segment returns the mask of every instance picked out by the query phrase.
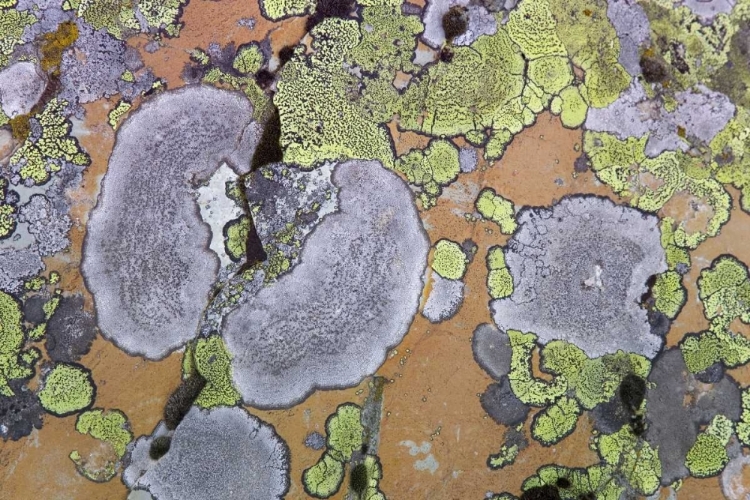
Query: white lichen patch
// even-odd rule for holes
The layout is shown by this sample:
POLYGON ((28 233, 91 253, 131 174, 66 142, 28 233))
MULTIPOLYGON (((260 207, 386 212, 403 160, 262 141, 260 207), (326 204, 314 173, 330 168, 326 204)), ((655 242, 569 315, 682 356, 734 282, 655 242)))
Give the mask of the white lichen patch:
POLYGON ((238 176, 224 161, 209 180, 207 184, 198 188, 197 200, 202 220, 211 228, 211 241, 209 247, 217 256, 220 260, 222 267, 230 265, 231 260, 225 251, 223 229, 226 223, 243 215, 243 210, 236 202, 227 196, 227 183, 237 183, 238 176))
POLYGON ((385 358, 387 350, 402 339, 418 309, 429 245, 423 230, 408 186, 397 176, 376 162, 352 161, 335 166, 332 182, 338 187, 339 210, 325 217, 302 245, 299 264, 275 283, 262 289, 254 298, 228 314, 224 323, 223 334, 232 356, 234 378, 246 404, 263 407, 286 407, 299 401, 316 388, 351 387, 376 371, 385 358))
POLYGON ((628 207, 615 205, 611 200, 590 196, 565 198, 550 208, 523 208, 518 215, 519 229, 509 241, 505 251, 506 263, 513 278, 514 290, 510 297, 491 301, 494 322, 502 330, 514 329, 537 334, 542 344, 558 339, 573 343, 585 351, 588 356, 596 357, 622 350, 653 358, 661 348, 662 338, 651 333, 646 311, 639 303, 649 277, 666 270, 664 250, 661 246, 658 218, 628 207))

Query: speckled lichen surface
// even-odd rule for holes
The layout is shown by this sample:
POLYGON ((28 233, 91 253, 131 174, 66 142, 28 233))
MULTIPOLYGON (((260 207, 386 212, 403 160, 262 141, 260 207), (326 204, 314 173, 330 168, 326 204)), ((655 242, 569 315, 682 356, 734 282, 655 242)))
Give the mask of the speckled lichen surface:
POLYGON ((0 0, 0 438, 0 499, 171 499, 508 500, 743 499, 750 497, 750 12, 747 0, 0 0))

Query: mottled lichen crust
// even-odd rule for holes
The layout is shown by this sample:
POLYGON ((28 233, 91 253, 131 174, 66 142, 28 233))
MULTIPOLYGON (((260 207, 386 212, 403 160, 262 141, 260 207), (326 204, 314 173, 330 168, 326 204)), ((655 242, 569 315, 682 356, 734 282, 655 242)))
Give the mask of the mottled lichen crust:
POLYGON ((218 498, 227 499, 274 500, 283 498, 289 487, 289 451, 285 442, 276 433, 274 428, 248 413, 244 409, 235 407, 221 407, 210 410, 201 410, 194 407, 176 429, 168 452, 134 484, 135 489, 146 489, 159 500, 184 500, 218 498))
POLYGON ((278 282, 261 290, 251 302, 230 313, 227 317, 223 334, 233 358, 234 377, 245 403, 262 407, 284 407, 302 399, 314 389, 351 386, 375 371, 385 358, 386 350, 400 341, 417 311, 429 246, 408 187, 394 174, 375 162, 352 161, 335 166, 333 181, 339 189, 339 211, 326 216, 305 242, 301 254, 301 262, 292 272, 281 277, 278 282))
POLYGON ((241 174, 248 170, 258 131, 252 120, 252 106, 242 95, 207 87, 197 86, 163 94, 146 103, 120 127, 97 207, 93 210, 87 231, 82 268, 88 288, 93 294, 102 333, 130 354, 157 360, 192 338, 217 274, 219 263, 217 256, 209 250, 210 229, 200 218, 194 188, 208 179, 224 159, 241 174))
POLYGON ((662 339, 650 333, 646 311, 639 307, 638 299, 645 291, 649 276, 666 270, 664 251, 661 246, 657 218, 634 209, 616 205, 608 199, 589 196, 565 198, 551 208, 525 208, 518 214, 519 229, 507 244, 505 258, 514 282, 514 290, 510 297, 491 301, 494 321, 501 330, 512 328, 536 332, 544 345, 556 338, 572 342, 585 351, 590 358, 621 350, 654 358, 661 346, 662 339))

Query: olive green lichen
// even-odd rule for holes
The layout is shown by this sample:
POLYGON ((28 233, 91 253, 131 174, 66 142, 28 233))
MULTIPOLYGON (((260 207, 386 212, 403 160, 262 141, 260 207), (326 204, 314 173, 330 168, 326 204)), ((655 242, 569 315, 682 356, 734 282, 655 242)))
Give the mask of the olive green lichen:
POLYGON ((687 292, 682 283, 682 278, 680 274, 674 271, 668 271, 658 275, 652 290, 653 297, 655 301, 654 305, 655 309, 663 313, 670 319, 676 318, 686 301, 687 292))
POLYGON ((12 296, 0 291, 0 394, 13 397, 14 393, 8 383, 13 380, 30 378, 33 374, 33 365, 25 362, 23 357, 24 351, 25 335, 21 324, 22 316, 20 305, 12 296))
POLYGON ((688 232, 685 221, 679 221, 673 232, 674 243, 681 248, 694 249, 708 237, 715 236, 729 219, 731 197, 719 182, 710 176, 710 171, 704 167, 703 160, 679 151, 666 151, 654 158, 646 157, 645 148, 649 135, 621 140, 605 132, 586 132, 584 136, 584 149, 591 160, 591 165, 598 178, 607 185, 617 194, 627 199, 631 205, 645 211, 655 212, 661 209, 679 192, 695 199, 697 203, 705 204, 712 214, 703 229, 688 232))
POLYGON ((347 54, 360 42, 360 28, 357 21, 337 18, 327 18, 311 31, 313 53, 307 54, 298 50, 281 71, 274 102, 279 111, 281 123, 281 143, 284 150, 284 161, 310 168, 326 160, 351 159, 378 159, 388 167, 393 167, 393 153, 385 126, 371 121, 356 98, 358 83, 356 76, 345 70, 343 64, 347 54))
POLYGON ((578 500, 586 498, 595 498, 599 500, 618 500, 625 489, 617 481, 613 479, 614 471, 611 466, 603 465, 594 465, 584 469, 580 468, 571 468, 555 465, 546 465, 539 468, 535 474, 525 480, 522 486, 522 491, 527 491, 533 488, 545 486, 557 486, 561 478, 569 483, 569 487, 557 489, 562 500, 578 500))
POLYGON ((583 411, 576 400, 567 396, 563 396, 555 402, 555 403, 536 414, 533 420, 531 428, 532 437, 543 445, 548 446, 557 443, 571 433, 575 428, 578 418, 583 411))
POLYGON ((74 10, 77 16, 82 18, 96 30, 104 29, 118 39, 124 39, 128 33, 139 31, 140 25, 135 15, 134 4, 133 0, 65 0, 62 5, 64 10, 74 10))
MULTIPOLYGON (((317 498, 327 498, 337 492, 342 484, 346 465, 352 458, 352 454, 362 448, 364 428, 361 423, 361 407, 351 403, 345 403, 338 406, 335 413, 329 416, 326 422, 327 448, 317 463, 304 471, 302 480, 304 488, 308 494, 317 498)), ((373 465, 370 461, 368 476, 376 480, 374 484, 375 492, 377 492, 377 481, 381 476, 378 462, 373 465)), ((372 483, 368 479, 368 485, 372 483)))
POLYGON ((131 109, 132 105, 130 102, 124 100, 120 100, 115 106, 108 114, 108 122, 113 129, 113 130, 117 130, 118 125, 121 120, 128 112, 131 109))
POLYGON ((625 425, 618 432, 608 435, 600 435, 597 440, 597 449, 604 463, 612 467, 616 467, 623 475, 628 484, 641 495, 651 495, 659 488, 661 473, 661 464, 657 450, 653 449, 646 441, 638 439, 632 432, 629 425, 625 425))
POLYGON ((468 259, 464 251, 458 243, 445 239, 441 239, 435 244, 431 268, 443 278, 454 280, 458 280, 462 279, 466 271, 468 259))
POLYGON ((738 107, 735 118, 727 124, 725 128, 716 135, 709 145, 714 156, 714 167, 716 179, 721 182, 730 184, 741 191, 741 208, 746 212, 750 212, 750 112, 743 107, 738 107))
POLYGON ((96 389, 92 380, 90 371, 85 367, 75 364, 57 363, 44 378, 43 386, 38 395, 43 408, 48 412, 56 416, 65 416, 79 411, 88 407, 93 403, 96 389))
POLYGON ((260 5, 263 16, 273 21, 278 21, 287 17, 304 15, 314 10, 315 4, 315 0, 260 0, 260 5))
POLYGON ((571 85, 561 90, 559 95, 554 97, 550 105, 550 111, 554 114, 559 115, 563 126, 567 128, 577 128, 584 123, 587 115, 588 106, 587 99, 587 91, 585 85, 571 85))
POLYGON ((495 222, 500 228, 502 234, 511 234, 516 230, 517 226, 515 219, 515 213, 513 203, 499 195, 491 188, 485 188, 479 194, 475 202, 475 206, 478 212, 486 219, 495 222))
POLYGON ((134 435, 130 432, 127 417, 118 410, 105 411, 101 409, 95 409, 79 414, 75 429, 80 433, 89 435, 98 440, 108 444, 113 452, 112 459, 106 460, 104 464, 94 467, 83 459, 77 449, 70 453, 70 457, 79 472, 90 480, 97 482, 105 482, 111 480, 116 474, 118 462, 126 453, 128 444, 132 441, 134 435))
POLYGON ((394 169, 405 175, 410 184, 417 186, 421 192, 420 197, 423 207, 429 208, 435 204, 442 191, 442 187, 446 186, 456 180, 460 171, 458 148, 449 141, 443 140, 433 140, 425 150, 413 150, 397 159, 394 169))
POLYGON ((251 220, 246 216, 242 216, 227 223, 224 229, 224 243, 225 251, 232 261, 238 262, 244 259, 246 255, 246 246, 250 228, 251 220))
POLYGON ((598 404, 608 401, 615 395, 624 377, 629 374, 633 374, 643 378, 647 377, 651 368, 651 364, 647 358, 633 353, 618 352, 591 359, 587 357, 583 350, 571 343, 559 339, 548 343, 542 350, 541 357, 541 367, 544 371, 565 379, 571 394, 584 409, 591 410, 598 404))
POLYGON ((0 70, 9 63, 9 57, 13 52, 16 46, 22 43, 22 37, 25 27, 37 23, 37 18, 29 12, 12 9, 2 9, 0 12, 0 32, 3 36, 0 36, 0 70))
POLYGON ((661 238, 661 244, 665 251, 667 265, 669 270, 680 270, 687 271, 691 265, 691 261, 689 253, 686 249, 677 245, 675 239, 675 222, 671 217, 666 217, 661 220, 660 226, 661 238))
POLYGON ((525 333, 515 330, 507 330, 512 350, 510 371, 508 376, 513 393, 525 404, 536 406, 546 406, 552 403, 565 393, 568 388, 567 380, 562 376, 556 377, 550 382, 535 378, 532 373, 531 360, 531 355, 536 343, 536 335, 532 333, 525 333))
POLYGON ((686 456, 685 464, 692 476, 701 478, 715 476, 721 472, 729 461, 726 447, 734 430, 734 423, 723 415, 716 415, 707 428, 699 434, 695 442, 686 456))
POLYGON ((243 75, 252 74, 256 73, 261 68, 264 63, 264 57, 259 45, 255 42, 250 44, 241 46, 238 49, 232 64, 233 68, 243 75))
POLYGON ((585 72, 584 83, 587 89, 586 94, 587 102, 593 107, 600 108, 608 105, 615 101, 621 92, 627 88, 630 82, 630 77, 619 62, 620 44, 616 33, 607 16, 607 0, 560 0, 548 3, 556 26, 556 32, 573 63, 585 72))
POLYGON ((325 452, 319 461, 310 468, 304 471, 302 480, 305 489, 308 494, 317 498, 328 498, 338 491, 343 481, 345 472, 344 463, 332 457, 329 452, 325 452))
POLYGON ((19 174, 23 180, 30 180, 39 185, 46 183, 50 177, 50 173, 60 170, 62 161, 66 161, 78 166, 89 166, 90 158, 80 147, 77 140, 69 135, 73 124, 63 115, 63 111, 67 105, 66 101, 56 98, 51 100, 39 114, 35 117, 42 129, 41 137, 34 139, 28 138, 18 150, 10 158, 11 165, 19 167, 19 174))
POLYGON ((227 406, 235 406, 240 400, 240 395, 233 384, 231 368, 231 356, 226 348, 223 339, 219 336, 215 335, 207 338, 199 338, 186 349, 183 365, 184 372, 188 374, 195 372, 199 373, 206 381, 206 384, 193 404, 207 409, 222 405, 227 406))
POLYGON ((510 445, 503 445, 497 454, 493 454, 488 457, 487 464, 491 469, 500 469, 514 463, 520 451, 519 445, 515 444, 510 445))
POLYGON ((487 266, 488 270, 487 281, 487 286, 489 294, 492 299, 498 299, 508 297, 513 293, 513 279, 506 265, 503 249, 502 247, 496 246, 489 248, 487 256, 487 266))

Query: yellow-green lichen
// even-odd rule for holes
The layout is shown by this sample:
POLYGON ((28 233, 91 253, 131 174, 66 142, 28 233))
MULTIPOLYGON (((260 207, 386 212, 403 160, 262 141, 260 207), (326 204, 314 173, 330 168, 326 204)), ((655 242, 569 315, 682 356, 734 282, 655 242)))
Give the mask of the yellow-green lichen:
POLYGON ((36 17, 29 12, 12 9, 2 9, 0 12, 0 32, 3 36, 0 36, 0 69, 6 66, 9 61, 9 57, 13 52, 16 46, 22 43, 22 37, 25 27, 33 24, 37 22, 36 17))
POLYGON ((264 57, 257 43, 253 43, 239 47, 237 51, 232 65, 235 70, 244 75, 256 73, 260 69, 264 63, 264 57))
POLYGON ((597 440, 597 449, 604 463, 619 470, 632 488, 642 495, 651 495, 659 488, 661 473, 661 463, 657 449, 652 448, 645 440, 638 439, 632 432, 629 425, 625 425, 618 431, 612 434, 599 436, 597 440))
POLYGON ((526 479, 521 487, 524 492, 533 488, 547 485, 557 487, 558 481, 562 478, 567 480, 570 485, 566 488, 558 489, 561 500, 576 500, 592 496, 598 500, 619 500, 624 489, 614 477, 614 470, 611 466, 603 465, 594 465, 584 469, 578 468, 574 469, 556 465, 546 465, 539 468, 536 474, 526 479))
POLYGON ((514 463, 520 451, 519 447, 516 443, 512 445, 503 445, 497 454, 493 454, 488 457, 487 464, 491 469, 500 469, 514 463))
POLYGON ((488 270, 487 281, 487 286, 489 294, 492 299, 499 299, 509 297, 513 291, 513 279, 506 265, 503 248, 498 246, 489 248, 487 256, 487 266, 488 270))
POLYGON ((67 102, 56 98, 51 100, 35 118, 41 127, 42 133, 38 139, 27 139, 19 149, 10 158, 10 164, 19 166, 19 173, 22 179, 30 180, 39 185, 46 183, 50 177, 50 173, 59 171, 61 167, 61 161, 66 161, 78 166, 87 166, 90 162, 90 158, 80 147, 77 140, 69 135, 73 124, 62 114, 67 102))
POLYGON ((456 180, 460 171, 458 148, 449 141, 443 140, 436 140, 431 142, 425 150, 413 150, 405 155, 398 158, 395 164, 395 169, 404 174, 409 182, 420 188, 423 207, 428 208, 434 205, 437 197, 441 194, 442 188, 456 180))
POLYGON ((515 213, 513 203, 499 195, 491 188, 485 188, 479 194, 475 202, 475 206, 478 212, 486 219, 495 222, 500 228, 502 234, 511 234, 516 230, 517 226, 515 219, 515 213))
POLYGON ((685 465, 692 476, 701 478, 715 476, 721 472, 729 461, 726 447, 734 429, 734 423, 722 415, 716 415, 705 430, 699 434, 695 442, 687 454, 685 461, 685 465))
POLYGON ((260 0, 260 5, 263 16, 273 21, 278 21, 291 16, 299 16, 310 12, 314 10, 315 4, 314 0, 260 0))
POLYGON ((114 455, 106 460, 103 465, 93 466, 85 461, 77 450, 71 452, 70 457, 81 474, 90 479, 97 482, 105 482, 110 480, 116 475, 117 463, 126 453, 128 444, 132 441, 133 435, 129 428, 127 417, 120 410, 113 410, 105 411, 101 409, 95 409, 79 414, 76 424, 76 429, 79 433, 88 435, 109 445, 114 455))
POLYGON ((7 396, 13 396, 13 392, 9 385, 12 380, 29 378, 34 373, 31 365, 26 363, 22 357, 25 338, 21 323, 22 317, 20 305, 12 296, 0 291, 0 394, 7 396))
POLYGON ((336 413, 330 416, 326 423, 327 439, 327 446, 332 456, 338 460, 345 462, 349 460, 353 451, 358 450, 362 447, 363 437, 363 428, 360 421, 361 417, 361 407, 350 403, 346 403, 341 405, 337 408, 336 413))
POLYGON ((446 239, 442 239, 437 242, 434 248, 432 268, 435 272, 444 278, 454 280, 462 279, 465 274, 468 260, 464 251, 458 243, 446 239))
POLYGON ((508 330, 512 351, 510 372, 508 376, 513 393, 525 404, 536 406, 546 406, 552 403, 565 393, 569 387, 564 376, 555 377, 551 382, 535 378, 532 373, 531 360, 531 355, 536 343, 536 335, 532 333, 525 333, 515 330, 508 330))
POLYGON ((663 313, 670 319, 676 318, 686 301, 687 292, 682 283, 682 278, 680 274, 674 271, 668 271, 657 276, 656 281, 652 289, 655 309, 663 313))
POLYGON ((306 493, 316 498, 328 498, 338 491, 343 481, 345 472, 344 463, 332 457, 329 452, 325 452, 317 463, 304 471, 302 481, 306 493))
POLYGON ((558 442, 574 431, 579 416, 582 410, 577 401, 567 396, 563 396, 553 404, 534 416, 531 428, 532 437, 543 445, 548 447, 558 442))
POLYGON ((126 115, 131 108, 133 104, 124 100, 120 100, 115 106, 108 114, 108 122, 115 131, 119 125, 120 120, 126 115))
POLYGON ((194 402, 198 406, 205 408, 210 408, 221 405, 228 406, 235 406, 240 400, 240 395, 234 386, 232 378, 231 357, 221 337, 216 335, 211 337, 198 339, 190 347, 190 353, 186 352, 186 358, 189 354, 193 361, 193 367, 206 381, 206 385, 194 402))
POLYGON ((71 364, 59 363, 45 376, 43 386, 38 395, 43 408, 48 412, 57 416, 65 416, 79 411, 91 405, 94 399, 96 389, 91 378, 91 372, 83 366, 71 364))

